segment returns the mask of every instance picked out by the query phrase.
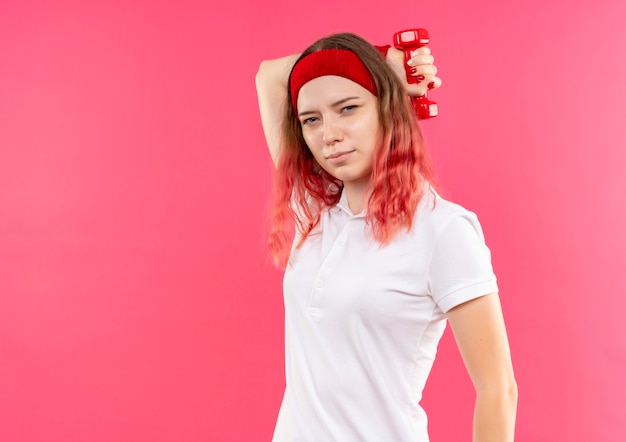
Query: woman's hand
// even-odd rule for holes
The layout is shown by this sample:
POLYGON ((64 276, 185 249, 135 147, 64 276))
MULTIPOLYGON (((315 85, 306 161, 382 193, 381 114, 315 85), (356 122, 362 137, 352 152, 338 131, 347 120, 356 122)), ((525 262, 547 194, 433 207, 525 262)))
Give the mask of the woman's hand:
POLYGON ((424 46, 414 51, 413 57, 406 62, 412 69, 411 75, 419 80, 417 84, 409 84, 407 81, 405 67, 404 52, 393 47, 389 48, 386 57, 387 62, 404 84, 408 95, 415 96, 423 96, 427 91, 441 87, 442 81, 437 75, 437 68, 434 64, 434 59, 429 48, 424 46))

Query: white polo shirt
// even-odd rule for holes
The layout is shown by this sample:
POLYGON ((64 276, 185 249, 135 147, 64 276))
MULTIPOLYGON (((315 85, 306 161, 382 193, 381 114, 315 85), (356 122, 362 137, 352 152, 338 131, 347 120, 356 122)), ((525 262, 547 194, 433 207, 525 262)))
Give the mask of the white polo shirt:
POLYGON ((419 204, 411 231, 398 233, 391 242, 382 246, 374 241, 366 228, 364 214, 352 215, 344 192, 338 205, 323 212, 320 224, 299 249, 292 250, 291 263, 284 274, 286 387, 273 438, 274 442, 308 441, 313 442, 415 442, 428 441, 426 414, 419 404, 424 386, 434 360, 438 343, 446 325, 445 312, 463 302, 498 291, 490 256, 479 222, 474 214, 432 192, 427 194, 419 204))

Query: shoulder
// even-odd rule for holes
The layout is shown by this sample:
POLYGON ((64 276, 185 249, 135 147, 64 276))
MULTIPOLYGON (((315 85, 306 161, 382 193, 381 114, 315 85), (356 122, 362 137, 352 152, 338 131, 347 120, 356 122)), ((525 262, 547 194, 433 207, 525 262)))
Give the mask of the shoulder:
POLYGON ((449 230, 455 226, 468 225, 482 238, 483 234, 477 215, 473 212, 461 205, 446 199, 439 195, 434 189, 429 187, 420 201, 417 208, 413 229, 424 231, 436 238, 447 230, 449 230))

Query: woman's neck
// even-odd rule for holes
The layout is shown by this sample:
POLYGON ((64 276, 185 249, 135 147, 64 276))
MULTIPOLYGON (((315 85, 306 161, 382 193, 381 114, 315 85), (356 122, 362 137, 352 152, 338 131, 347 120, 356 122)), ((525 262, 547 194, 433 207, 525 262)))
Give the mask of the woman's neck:
POLYGON ((368 186, 369 182, 350 182, 344 183, 344 190, 347 199, 348 205, 352 213, 356 215, 362 212, 365 208, 365 195, 368 190, 368 186))

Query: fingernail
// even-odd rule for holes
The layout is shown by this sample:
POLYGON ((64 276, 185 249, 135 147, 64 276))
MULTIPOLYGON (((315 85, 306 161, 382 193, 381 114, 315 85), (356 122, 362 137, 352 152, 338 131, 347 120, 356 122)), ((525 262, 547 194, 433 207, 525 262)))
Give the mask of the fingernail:
POLYGON ((430 82, 427 87, 428 87, 429 90, 434 88, 435 87, 435 83, 434 82, 430 82))
POLYGON ((413 66, 413 60, 411 59, 410 58, 407 62, 407 63, 409 66, 413 66))
POLYGON ((416 74, 417 72, 417 68, 415 67, 411 67, 410 69, 410 73, 412 74, 416 74))
POLYGON ((415 77, 417 78, 417 79, 421 81, 425 79, 425 76, 423 75, 419 75, 415 77))

